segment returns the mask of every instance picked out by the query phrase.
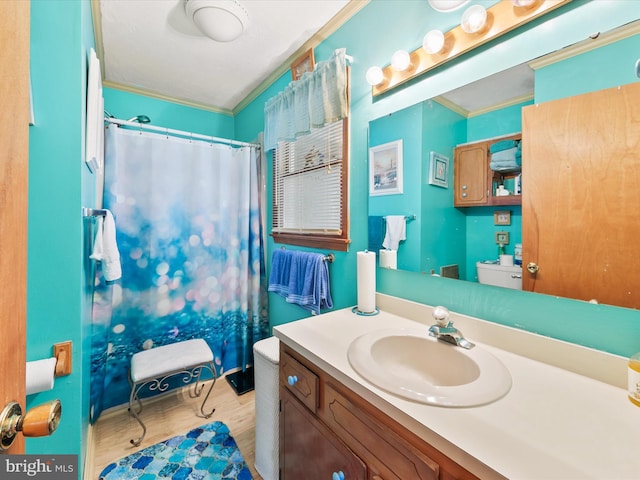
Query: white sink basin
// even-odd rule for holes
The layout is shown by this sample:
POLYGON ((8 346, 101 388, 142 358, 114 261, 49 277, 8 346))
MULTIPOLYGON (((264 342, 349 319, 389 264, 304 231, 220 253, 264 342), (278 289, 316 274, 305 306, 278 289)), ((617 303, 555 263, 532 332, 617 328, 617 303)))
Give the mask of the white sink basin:
POLYGON ((434 337, 429 336, 427 326, 423 328, 379 330, 359 337, 352 342, 348 350, 348 359, 353 369, 370 383, 392 394, 422 403, 446 407, 467 407, 483 405, 494 401, 506 395, 511 387, 511 376, 507 369, 495 356, 478 346, 469 350, 439 341, 434 337))

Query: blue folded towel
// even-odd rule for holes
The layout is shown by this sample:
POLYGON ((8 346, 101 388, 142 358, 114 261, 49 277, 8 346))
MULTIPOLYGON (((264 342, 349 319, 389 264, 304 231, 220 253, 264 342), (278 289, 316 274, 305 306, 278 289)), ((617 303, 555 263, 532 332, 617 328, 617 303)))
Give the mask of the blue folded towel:
POLYGON ((386 223, 383 216, 368 216, 368 250, 378 253, 381 248, 382 250, 382 244, 385 237, 385 231, 386 223))
POLYGON ((269 281, 269 285, 268 290, 279 294, 286 297, 288 293, 292 258, 293 256, 291 251, 285 250, 274 250, 272 257, 271 271, 269 281))
POLYGON ((490 145, 489 149, 491 154, 498 152, 516 147, 521 143, 516 140, 503 140, 490 145))
POLYGON ((328 267, 323 255, 318 253, 283 250, 275 250, 272 257, 272 268, 270 276, 268 290, 279 294, 289 303, 295 303, 315 314, 319 314, 321 309, 333 308, 330 291, 328 267))
POLYGON ((517 146, 509 149, 499 151, 491 154, 490 168, 494 171, 499 171, 518 170, 521 165, 521 151, 517 146))

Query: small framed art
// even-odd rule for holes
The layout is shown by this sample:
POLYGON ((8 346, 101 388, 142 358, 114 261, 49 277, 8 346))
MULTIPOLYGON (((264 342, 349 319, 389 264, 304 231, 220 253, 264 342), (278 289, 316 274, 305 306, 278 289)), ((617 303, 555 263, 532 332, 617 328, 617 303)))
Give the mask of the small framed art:
POLYGON ((302 75, 307 72, 313 71, 315 66, 313 49, 309 49, 302 55, 291 64, 292 80, 299 80, 302 75))
POLYGON ((445 156, 432 151, 430 153, 429 184, 430 184, 444 188, 448 188, 449 162, 449 158, 445 156))
POLYGON ((505 245, 509 244, 509 232, 496 232, 495 236, 496 244, 500 244, 505 245))
POLYGON ((494 225, 507 225, 507 226, 511 224, 511 212, 506 210, 502 211, 495 211, 494 214, 494 225))
POLYGON ((369 148, 369 170, 370 174, 369 183, 370 183, 369 192, 370 196, 383 195, 399 194, 403 193, 403 169, 402 140, 398 140, 369 148))

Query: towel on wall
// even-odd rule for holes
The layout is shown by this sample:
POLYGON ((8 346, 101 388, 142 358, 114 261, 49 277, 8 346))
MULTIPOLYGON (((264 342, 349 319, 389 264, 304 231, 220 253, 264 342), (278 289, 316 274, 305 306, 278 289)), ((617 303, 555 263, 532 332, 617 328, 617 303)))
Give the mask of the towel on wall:
POLYGON ((404 216, 392 215, 385 217, 386 221, 386 234, 382 245, 387 249, 394 250, 398 250, 399 242, 406 239, 406 221, 404 216))
POLYGON ((384 217, 380 216, 368 216, 368 250, 371 251, 378 252, 382 247, 383 240, 385 235, 385 224, 384 217))
POLYGON ((315 314, 319 314, 321 309, 333 308, 332 298, 330 294, 329 275, 327 264, 322 254, 307 252, 302 252, 286 250, 274 250, 272 258, 272 264, 268 290, 276 293, 283 297, 287 302, 296 304, 315 314))
POLYGON ((90 258, 101 262, 103 275, 106 282, 111 282, 121 278, 121 269, 120 256, 116 241, 116 233, 115 222, 112 213, 107 209, 105 216, 97 218, 97 231, 95 237, 93 251, 90 258))

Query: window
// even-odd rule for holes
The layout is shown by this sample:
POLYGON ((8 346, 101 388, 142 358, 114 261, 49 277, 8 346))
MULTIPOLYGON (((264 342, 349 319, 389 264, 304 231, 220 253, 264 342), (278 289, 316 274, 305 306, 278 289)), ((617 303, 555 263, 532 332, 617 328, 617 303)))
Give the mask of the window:
POLYGON ((313 130, 310 134, 299 137, 295 140, 278 142, 274 155, 273 174, 272 234, 275 242, 295 245, 346 251, 349 243, 348 234, 348 117, 313 130))

